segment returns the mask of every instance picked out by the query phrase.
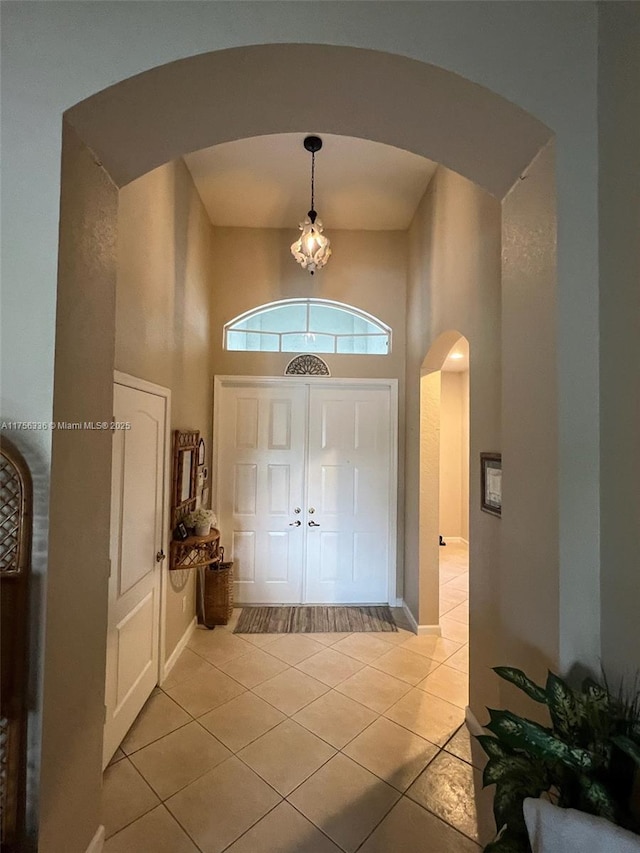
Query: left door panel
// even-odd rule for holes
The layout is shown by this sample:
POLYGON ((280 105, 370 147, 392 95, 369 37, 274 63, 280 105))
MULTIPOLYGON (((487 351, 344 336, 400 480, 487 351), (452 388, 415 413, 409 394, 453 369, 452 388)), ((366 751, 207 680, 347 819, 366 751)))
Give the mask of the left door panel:
POLYGON ((222 386, 220 393, 219 449, 218 456, 218 513, 227 553, 233 555, 235 580, 235 600, 248 604, 298 603, 302 600, 304 529, 303 524, 304 468, 307 392, 305 387, 285 383, 277 386, 222 386))
POLYGON ((106 713, 104 733, 103 766, 108 763, 158 681, 161 566, 155 557, 163 547, 163 504, 167 398, 118 384, 114 385, 114 413, 116 422, 130 424, 130 428, 113 432, 113 450, 109 598, 105 697, 106 713))

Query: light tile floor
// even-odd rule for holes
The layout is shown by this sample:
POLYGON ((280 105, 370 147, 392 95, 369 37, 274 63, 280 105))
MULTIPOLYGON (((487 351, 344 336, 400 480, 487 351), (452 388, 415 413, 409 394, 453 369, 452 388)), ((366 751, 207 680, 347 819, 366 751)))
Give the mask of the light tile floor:
POLYGON ((453 542, 440 550, 442 637, 416 637, 402 626, 397 634, 233 635, 234 619, 226 628, 198 629, 162 688, 155 690, 105 773, 103 805, 107 853, 378 853, 471 853, 480 849, 476 803, 487 799, 479 795, 480 770, 473 766, 469 736, 462 725, 467 702, 468 658, 468 558, 465 546, 453 542))

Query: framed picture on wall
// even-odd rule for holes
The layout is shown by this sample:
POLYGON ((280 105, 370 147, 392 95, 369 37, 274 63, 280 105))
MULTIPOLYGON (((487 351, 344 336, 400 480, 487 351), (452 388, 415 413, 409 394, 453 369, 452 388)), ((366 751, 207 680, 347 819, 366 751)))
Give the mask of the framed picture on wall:
POLYGON ((502 502, 502 467, 501 454, 497 453, 480 453, 481 467, 481 510, 499 517, 501 516, 502 502))

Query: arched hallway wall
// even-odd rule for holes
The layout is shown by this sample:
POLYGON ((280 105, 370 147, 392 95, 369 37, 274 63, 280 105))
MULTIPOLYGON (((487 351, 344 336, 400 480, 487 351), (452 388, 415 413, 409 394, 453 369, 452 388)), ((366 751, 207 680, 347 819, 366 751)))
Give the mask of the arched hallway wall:
MULTIPOLYGON (((419 624, 432 624, 438 619, 433 596, 437 597, 438 579, 434 576, 419 585, 419 452, 420 372, 430 347, 443 333, 454 330, 468 338, 470 353, 470 513, 469 522, 472 635, 484 637, 478 646, 472 644, 471 654, 480 677, 471 687, 472 708, 481 717, 486 700, 495 701, 497 686, 487 681, 485 668, 498 658, 494 646, 501 634, 495 593, 500 579, 499 550, 500 520, 480 511, 479 452, 486 450, 500 450, 501 430, 500 355, 501 273, 501 204, 472 183, 450 171, 439 168, 416 213, 409 232, 409 262, 407 304, 406 447, 405 578, 405 599, 419 624)), ((428 564, 438 565, 436 552, 428 564)), ((443 351, 443 359, 455 339, 443 351)), ((432 547, 437 552, 437 537, 432 547)))

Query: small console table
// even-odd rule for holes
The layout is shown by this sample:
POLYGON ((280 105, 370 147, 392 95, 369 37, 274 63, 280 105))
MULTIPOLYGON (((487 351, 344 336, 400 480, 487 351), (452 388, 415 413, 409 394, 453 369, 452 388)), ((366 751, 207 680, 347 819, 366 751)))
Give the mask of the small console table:
POLYGON ((172 540, 170 544, 170 560, 169 569, 174 570, 180 570, 196 568, 203 568, 218 560, 219 556, 219 549, 220 531, 214 528, 204 537, 190 536, 183 540, 172 540))

